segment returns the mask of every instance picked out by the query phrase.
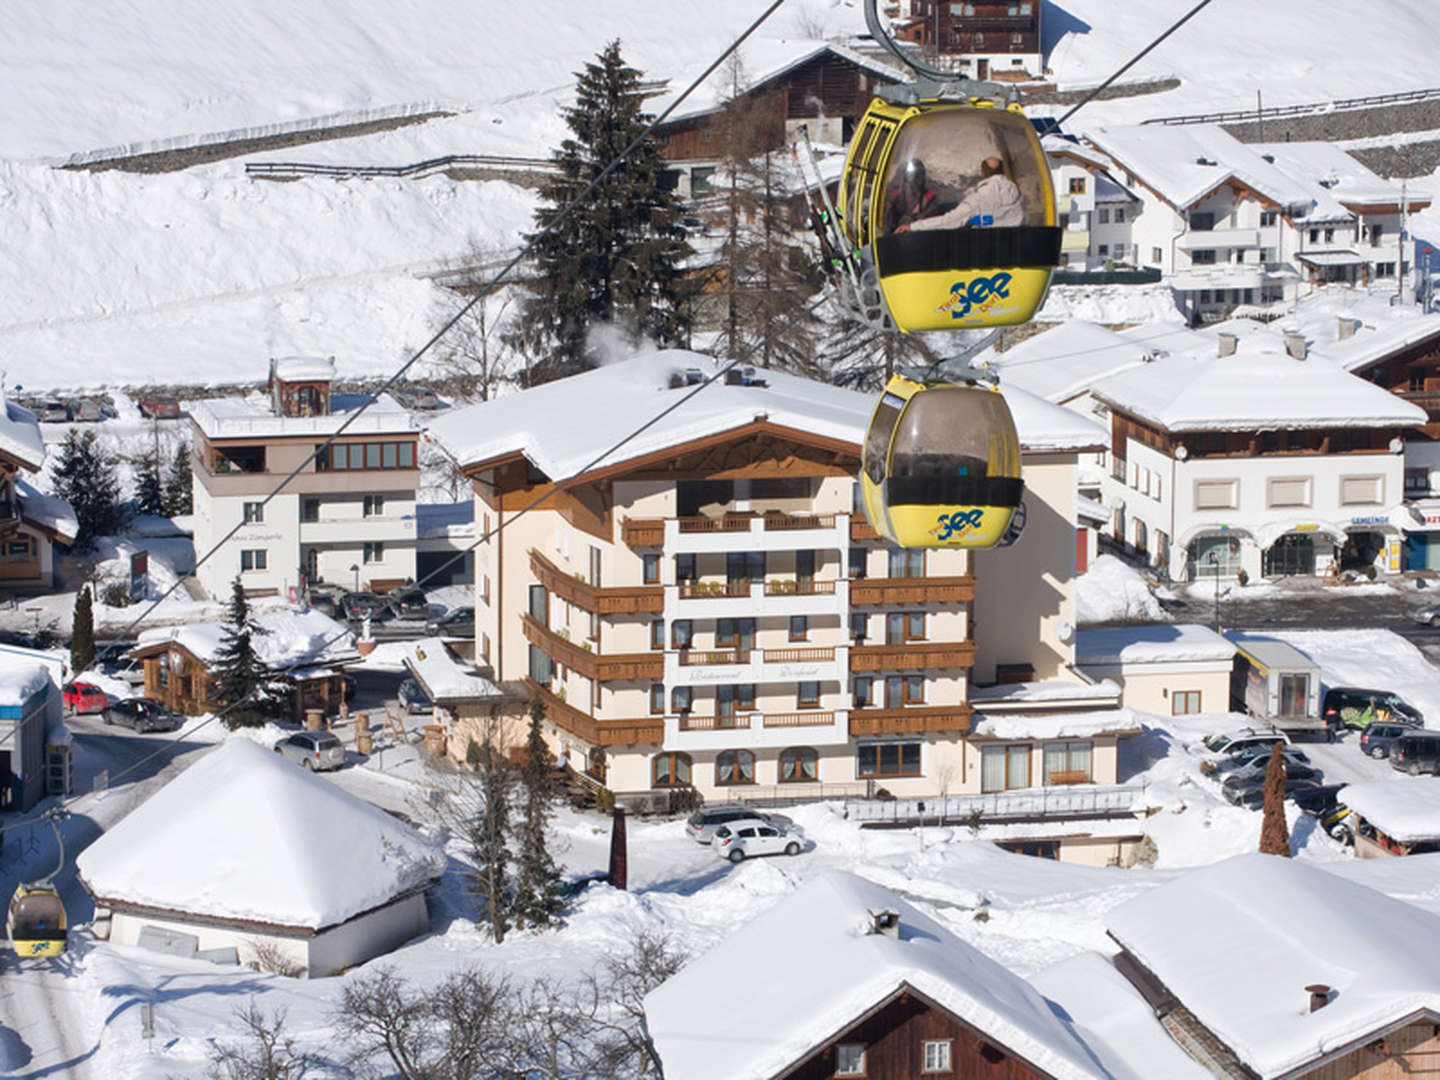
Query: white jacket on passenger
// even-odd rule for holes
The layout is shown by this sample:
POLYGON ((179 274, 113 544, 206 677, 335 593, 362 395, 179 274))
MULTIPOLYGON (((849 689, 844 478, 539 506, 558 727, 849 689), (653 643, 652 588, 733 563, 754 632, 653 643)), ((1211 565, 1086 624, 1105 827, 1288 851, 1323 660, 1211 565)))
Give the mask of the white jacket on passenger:
POLYGON ((1023 224, 1025 215, 1023 199, 1017 185, 1004 175, 996 174, 982 180, 952 209, 935 217, 922 219, 911 224, 910 229, 916 231, 960 228, 966 226, 1017 226, 1023 224))

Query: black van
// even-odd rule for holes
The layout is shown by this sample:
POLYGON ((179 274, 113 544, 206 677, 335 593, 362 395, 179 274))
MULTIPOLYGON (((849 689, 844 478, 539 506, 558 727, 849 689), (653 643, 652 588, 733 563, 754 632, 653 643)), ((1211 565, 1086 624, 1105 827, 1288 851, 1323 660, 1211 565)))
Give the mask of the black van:
POLYGON ((1440 732, 1412 732, 1395 739, 1390 748, 1390 761, 1393 768, 1415 775, 1440 772, 1440 732))

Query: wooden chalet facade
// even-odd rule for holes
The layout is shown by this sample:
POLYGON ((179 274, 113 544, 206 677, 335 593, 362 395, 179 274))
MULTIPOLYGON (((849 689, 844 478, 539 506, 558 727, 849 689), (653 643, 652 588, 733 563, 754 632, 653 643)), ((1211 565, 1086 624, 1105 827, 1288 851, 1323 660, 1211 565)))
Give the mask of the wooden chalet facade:
MULTIPOLYGON (((144 672, 144 697, 160 702, 171 711, 188 715, 196 715, 218 709, 221 705, 215 698, 215 681, 208 663, 177 641, 159 641, 134 649, 130 655, 141 662, 144 672)), ((282 720, 297 723, 304 723, 307 710, 320 709, 327 717, 336 713, 344 699, 345 689, 341 672, 329 666, 305 666, 277 674, 291 690, 282 720)))
POLYGON ((1440 325, 1435 332, 1355 371, 1360 376, 1425 409, 1428 419, 1422 433, 1431 440, 1440 439, 1440 325))
POLYGON ((941 61, 960 73, 983 79, 1024 81, 1042 74, 1042 24, 1043 0, 995 0, 958 3, 951 0, 914 0, 911 19, 903 38, 937 53, 941 61))

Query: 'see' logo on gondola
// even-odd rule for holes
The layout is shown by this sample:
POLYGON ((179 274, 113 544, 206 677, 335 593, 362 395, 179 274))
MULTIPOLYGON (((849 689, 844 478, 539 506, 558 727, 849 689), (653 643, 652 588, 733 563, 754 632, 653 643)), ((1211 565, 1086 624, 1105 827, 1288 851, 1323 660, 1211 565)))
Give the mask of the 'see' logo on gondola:
POLYGON ((980 526, 983 520, 984 512, 982 508, 973 508, 966 511, 949 514, 940 514, 937 519, 937 526, 930 531, 941 543, 953 537, 963 536, 967 532, 980 526))
POLYGON ((976 277, 968 281, 957 282, 950 290, 950 298, 937 311, 949 310, 953 319, 963 319, 974 311, 983 312, 999 300, 1008 299, 1012 275, 1007 272, 1000 272, 993 275, 976 277))

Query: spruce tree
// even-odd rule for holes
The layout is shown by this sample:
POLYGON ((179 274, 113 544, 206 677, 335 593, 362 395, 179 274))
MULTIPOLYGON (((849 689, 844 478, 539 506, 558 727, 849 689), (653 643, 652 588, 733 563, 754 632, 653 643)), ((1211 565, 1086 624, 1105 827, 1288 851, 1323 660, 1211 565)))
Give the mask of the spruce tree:
POLYGON ((1269 758, 1265 775, 1262 825, 1259 850, 1263 853, 1287 856, 1291 854, 1289 836, 1284 809, 1286 770, 1281 743, 1276 743, 1269 758))
POLYGON ((137 511, 142 514, 160 515, 166 513, 166 503, 158 444, 139 461, 137 472, 136 497, 137 511))
POLYGON ((90 586, 83 584, 77 595, 73 616, 71 647, 71 666, 72 674, 77 676, 93 664, 95 657, 93 602, 90 586))
POLYGON ((165 512, 172 516, 192 513, 192 462, 189 448, 183 440, 178 445, 165 476, 164 487, 164 504, 165 512))
POLYGON ((560 873, 549 852, 546 830, 551 816, 551 803, 555 793, 555 781, 552 760, 541 734, 545 713, 544 703, 537 699, 532 701, 525 762, 520 777, 525 805, 517 836, 517 867, 515 885, 514 910, 517 926, 546 926, 555 922, 562 907, 559 891, 560 873))
MULTIPOLYGON (((536 294, 525 302, 522 344, 536 357, 524 379, 529 386, 595 367, 597 360, 588 337, 592 329, 608 323, 665 346, 683 343, 689 326, 685 289, 677 264, 691 252, 677 224, 680 202, 662 186, 663 163, 656 140, 648 137, 534 248, 539 277, 536 294)), ((616 40, 578 75, 576 104, 564 114, 572 135, 551 155, 559 174, 541 189, 543 204, 536 212, 537 226, 547 227, 646 127, 652 118, 641 111, 640 72, 624 63, 616 40)))
POLYGON ((466 759, 477 771, 483 805, 478 815, 470 821, 468 838, 475 867, 472 877, 472 891, 486 903, 486 917, 492 937, 497 943, 502 942, 509 927, 511 908, 509 881, 510 853, 506 842, 510 827, 510 765, 495 748, 492 739, 488 737, 484 743, 471 742, 466 759))
POLYGON ((224 722, 229 729, 261 726, 274 711, 275 702, 270 688, 271 676, 268 668, 255 651, 253 637, 266 632, 251 621, 248 601, 237 575, 233 585, 232 596, 220 644, 210 668, 215 698, 223 706, 236 706, 224 715, 224 722))
POLYGON ((74 547, 81 552, 92 549, 97 537, 116 533, 124 523, 124 515, 120 506, 120 485, 113 462, 106 458, 98 447, 95 432, 87 431, 82 435, 72 427, 62 445, 53 479, 54 494, 70 503, 75 513, 78 527, 74 547))

